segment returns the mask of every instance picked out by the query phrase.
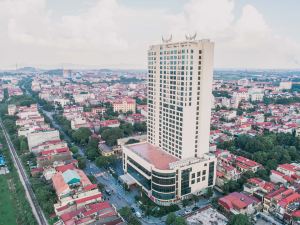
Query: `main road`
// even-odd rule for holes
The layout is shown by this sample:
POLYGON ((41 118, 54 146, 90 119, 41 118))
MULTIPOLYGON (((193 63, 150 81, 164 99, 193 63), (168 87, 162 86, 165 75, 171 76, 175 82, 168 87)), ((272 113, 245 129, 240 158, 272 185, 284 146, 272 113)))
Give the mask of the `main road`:
POLYGON ((47 219, 46 218, 37 200, 33 191, 28 177, 21 161, 17 154, 13 144, 8 134, 4 125, 3 124, 1 118, 0 121, 0 125, 2 129, 12 158, 15 166, 17 170, 22 184, 23 184, 27 198, 32 209, 32 211, 39 225, 48 225, 47 219))

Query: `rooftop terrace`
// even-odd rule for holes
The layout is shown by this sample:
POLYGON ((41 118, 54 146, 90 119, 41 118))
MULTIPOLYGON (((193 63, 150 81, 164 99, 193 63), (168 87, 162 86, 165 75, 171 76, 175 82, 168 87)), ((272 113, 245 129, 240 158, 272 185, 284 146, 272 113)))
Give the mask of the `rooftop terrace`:
POLYGON ((149 143, 145 142, 143 143, 139 143, 125 146, 137 155, 144 159, 146 161, 151 164, 156 168, 161 170, 165 170, 170 169, 170 164, 179 161, 180 159, 172 155, 149 143))

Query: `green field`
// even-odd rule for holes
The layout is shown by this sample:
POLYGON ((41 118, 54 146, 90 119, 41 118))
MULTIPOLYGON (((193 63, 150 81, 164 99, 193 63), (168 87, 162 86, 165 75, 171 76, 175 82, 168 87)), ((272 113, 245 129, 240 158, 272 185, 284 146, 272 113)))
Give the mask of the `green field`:
POLYGON ((0 225, 17 225, 16 220, 16 211, 14 205, 13 199, 12 192, 9 188, 9 182, 12 182, 12 180, 8 180, 9 178, 9 176, 5 175, 0 175, 0 225))

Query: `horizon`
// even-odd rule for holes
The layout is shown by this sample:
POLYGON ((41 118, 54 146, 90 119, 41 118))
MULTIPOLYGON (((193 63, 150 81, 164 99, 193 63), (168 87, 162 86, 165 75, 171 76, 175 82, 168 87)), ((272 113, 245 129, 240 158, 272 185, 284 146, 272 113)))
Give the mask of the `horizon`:
MULTIPOLYGON (((12 69, 1 69, 0 67, 0 72, 8 72, 21 71, 27 69, 34 69, 38 71, 40 70, 43 71, 63 70, 85 71, 88 70, 101 70, 120 71, 140 71, 147 72, 147 68, 132 68, 125 69, 119 68, 99 67, 83 68, 85 67, 72 68, 52 67, 53 68, 47 67, 43 67, 27 66, 23 66, 25 67, 20 67, 12 69)), ((298 68, 231 68, 227 67, 229 68, 214 68, 213 70, 214 72, 219 71, 264 71, 268 72, 273 71, 279 71, 277 72, 284 71, 300 71, 300 67, 298 68)))

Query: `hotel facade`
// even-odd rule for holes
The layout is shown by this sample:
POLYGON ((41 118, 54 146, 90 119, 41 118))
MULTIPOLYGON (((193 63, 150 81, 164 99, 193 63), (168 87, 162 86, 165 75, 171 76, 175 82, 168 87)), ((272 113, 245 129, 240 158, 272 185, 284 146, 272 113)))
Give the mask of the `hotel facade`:
POLYGON ((207 187, 211 187, 215 184, 216 162, 215 156, 209 153, 210 116, 211 112, 214 43, 208 40, 193 40, 187 37, 187 41, 173 43, 169 40, 159 45, 151 45, 148 51, 148 97, 147 142, 123 146, 123 167, 125 174, 131 176, 143 189, 153 201, 160 205, 169 205, 180 201, 193 195, 201 195, 207 187))

